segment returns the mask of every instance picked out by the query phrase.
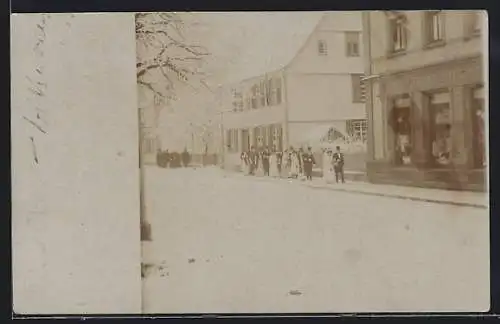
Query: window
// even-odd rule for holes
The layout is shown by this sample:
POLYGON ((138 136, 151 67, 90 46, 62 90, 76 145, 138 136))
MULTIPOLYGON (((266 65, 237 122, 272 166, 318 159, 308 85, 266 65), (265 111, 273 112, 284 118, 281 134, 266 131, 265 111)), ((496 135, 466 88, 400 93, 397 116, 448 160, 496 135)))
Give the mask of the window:
POLYGON ((159 106, 163 104, 163 99, 160 95, 156 94, 154 96, 154 104, 155 106, 159 106))
POLYGON ((345 33, 346 45, 346 55, 349 57, 356 57, 360 56, 360 33, 358 32, 347 32, 345 33))
POLYGON ((150 154, 156 152, 156 139, 152 138, 144 138, 143 141, 143 154, 150 154))
POLYGON ((258 108, 259 100, 258 102, 259 98, 260 94, 259 95, 260 90, 258 86, 256 85, 255 84, 252 88, 251 103, 251 107, 254 109, 258 108))
POLYGON ((352 101, 355 103, 363 103, 365 100, 365 87, 364 83, 361 79, 365 76, 362 74, 353 74, 351 75, 352 87, 352 101))
POLYGON ((252 109, 252 95, 251 93, 247 93, 245 96, 245 108, 249 110, 252 109))
POLYGON ((425 12, 425 17, 424 21, 426 30, 427 43, 439 42, 444 40, 444 17, 442 11, 432 11, 428 12, 425 12))
POLYGON ((232 91, 233 103, 233 111, 242 111, 244 107, 243 98, 242 92, 235 90, 232 91))
POLYGON ((266 100, 265 100, 268 106, 272 106, 281 104, 281 78, 279 77, 275 77, 273 78, 267 79, 265 83, 266 95, 266 100))
POLYGON ((348 135, 355 141, 360 141, 365 142, 367 139, 367 120, 362 119, 360 120, 351 120, 347 121, 347 125, 346 125, 348 135))
POLYGON ((282 143, 282 127, 280 124, 276 124, 271 126, 272 132, 272 139, 271 148, 280 152, 283 150, 282 143))
POLYGON ((264 80, 260 82, 259 87, 259 103, 261 107, 265 107, 266 105, 266 81, 264 80))
POLYGON ((266 105, 268 106, 272 106, 274 105, 273 90, 273 86, 272 79, 270 78, 265 80, 266 105))
POLYGON ((270 126, 265 126, 263 127, 264 133, 264 146, 270 148, 271 150, 272 146, 272 126, 268 125, 270 126))
POLYGON ((273 88, 275 99, 275 104, 277 105, 281 104, 282 100, 282 88, 281 77, 275 77, 277 78, 273 78, 273 88))
POLYGON ((238 152, 238 130, 236 129, 230 129, 226 131, 227 135, 226 134, 227 140, 227 144, 228 152, 233 153, 238 152))
POLYGON ((485 111, 484 90, 484 86, 478 86, 472 89, 472 106, 473 134, 473 159, 475 168, 481 168, 486 166, 487 160, 486 154, 485 119, 485 111))
POLYGON ((242 152, 245 152, 249 151, 250 147, 250 140, 249 131, 246 129, 244 129, 240 132, 242 132, 242 152))
POLYGON ((451 119, 450 96, 449 92, 443 92, 429 95, 430 102, 429 106, 431 119, 431 150, 435 165, 440 165, 442 166, 449 165, 451 161, 451 151, 452 147, 451 134, 451 130, 452 124, 451 119))
POLYGON ((256 149, 261 149, 264 144, 263 132, 261 127, 255 127, 254 130, 254 140, 253 142, 256 149))
POLYGON ((403 165, 407 165, 412 163, 411 153, 412 151, 412 141, 411 118, 411 103, 409 95, 406 94, 394 99, 393 102, 393 108, 392 113, 395 144, 395 158, 396 164, 403 165))
POLYGON ((328 54, 327 47, 327 45, 325 41, 323 40, 319 40, 318 43, 318 54, 324 56, 328 54))
POLYGON ((390 50, 393 52, 401 52, 407 50, 407 37, 406 20, 405 16, 400 15, 389 20, 390 28, 390 50))

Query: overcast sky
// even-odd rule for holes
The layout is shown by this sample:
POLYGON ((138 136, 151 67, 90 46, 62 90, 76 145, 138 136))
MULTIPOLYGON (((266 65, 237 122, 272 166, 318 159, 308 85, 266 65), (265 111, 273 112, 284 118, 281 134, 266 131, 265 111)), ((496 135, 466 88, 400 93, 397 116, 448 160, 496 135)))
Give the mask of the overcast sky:
MULTIPOLYGON (((206 81, 213 89, 218 85, 223 85, 236 82, 240 80, 270 72, 291 60, 298 50, 302 46, 317 23, 322 12, 240 12, 212 13, 196 13, 184 14, 190 28, 185 32, 187 41, 205 46, 212 53, 205 65, 205 71, 211 75, 206 81)), ((196 94, 193 89, 188 87, 177 91, 178 101, 171 104, 175 112, 163 112, 160 121, 162 137, 166 147, 181 149, 189 140, 192 129, 191 123, 202 124, 215 117, 210 109, 214 105, 212 96, 208 91, 196 94)))
POLYGON ((220 13, 191 13, 192 19, 198 21, 201 25, 193 29, 193 37, 197 39, 211 51, 212 55, 207 64, 207 69, 213 74, 213 78, 209 80, 212 84, 232 82, 270 71, 265 71, 267 67, 271 68, 290 59, 294 55, 297 48, 301 46, 316 24, 321 12, 222 12, 220 13))

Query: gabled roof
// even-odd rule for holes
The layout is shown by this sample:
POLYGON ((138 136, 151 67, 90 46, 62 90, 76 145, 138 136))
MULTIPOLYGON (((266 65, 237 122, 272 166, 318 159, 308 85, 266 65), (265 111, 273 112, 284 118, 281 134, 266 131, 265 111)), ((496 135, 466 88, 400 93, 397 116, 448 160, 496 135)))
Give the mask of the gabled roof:
POLYGON ((232 12, 228 13, 215 13, 212 18, 228 29, 221 33, 217 43, 241 42, 241 46, 229 55, 235 59, 227 62, 219 62, 224 69, 223 84, 232 84, 268 73, 282 69, 291 62, 306 43, 308 39, 318 25, 324 14, 323 12, 232 12))

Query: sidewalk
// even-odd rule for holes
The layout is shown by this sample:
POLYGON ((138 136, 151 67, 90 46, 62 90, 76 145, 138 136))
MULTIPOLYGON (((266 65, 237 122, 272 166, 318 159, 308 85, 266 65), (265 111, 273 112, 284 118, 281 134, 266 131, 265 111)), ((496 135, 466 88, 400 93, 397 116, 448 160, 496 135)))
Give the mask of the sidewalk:
MULTIPOLYGON (((399 199, 406 199, 410 200, 470 207, 485 209, 489 209, 489 197, 488 193, 483 193, 464 191, 457 191, 434 189, 381 184, 375 184, 357 181, 353 182, 348 181, 344 184, 328 184, 323 178, 316 178, 311 181, 294 180, 283 178, 269 178, 256 175, 254 179, 261 181, 288 181, 295 184, 307 186, 314 189, 318 189, 353 193, 394 198, 399 199)), ((243 177, 242 173, 236 173, 243 177)))

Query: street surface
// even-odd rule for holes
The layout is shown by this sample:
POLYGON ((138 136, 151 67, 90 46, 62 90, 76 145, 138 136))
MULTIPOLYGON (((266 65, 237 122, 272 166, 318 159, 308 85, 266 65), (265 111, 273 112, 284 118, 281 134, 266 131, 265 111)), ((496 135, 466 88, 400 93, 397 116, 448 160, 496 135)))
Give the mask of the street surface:
POLYGON ((152 226, 153 241, 143 246, 143 262, 154 264, 148 271, 143 285, 143 301, 146 313, 204 313, 257 312, 266 313, 289 312, 438 311, 483 311, 489 307, 489 219, 488 210, 314 189, 284 180, 258 181, 250 177, 227 173, 214 167, 203 169, 161 169, 151 166, 146 173, 147 216, 152 226))

